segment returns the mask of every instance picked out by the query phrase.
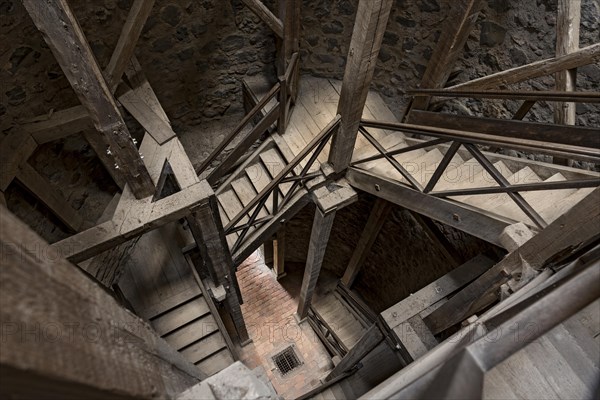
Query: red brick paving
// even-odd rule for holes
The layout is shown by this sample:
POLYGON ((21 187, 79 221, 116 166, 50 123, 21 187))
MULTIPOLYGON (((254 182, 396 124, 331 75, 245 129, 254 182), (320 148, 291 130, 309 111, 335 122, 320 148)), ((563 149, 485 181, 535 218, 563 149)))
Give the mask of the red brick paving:
POLYGON ((294 317, 298 302, 275 278, 270 269, 265 265, 257 251, 238 268, 237 276, 243 299, 242 310, 249 334, 253 342, 240 350, 241 360, 251 369, 262 365, 279 395, 289 400, 294 399, 320 385, 320 381, 333 367, 329 355, 308 323, 298 325, 294 317), (304 361, 303 365, 285 377, 281 377, 274 367, 271 357, 293 343, 296 347, 296 351, 304 361))

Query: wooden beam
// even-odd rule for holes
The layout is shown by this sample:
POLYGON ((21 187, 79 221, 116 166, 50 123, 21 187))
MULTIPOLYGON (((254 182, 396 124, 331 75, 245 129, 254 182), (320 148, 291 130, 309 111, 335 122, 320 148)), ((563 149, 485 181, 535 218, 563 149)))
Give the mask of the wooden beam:
POLYGON ((242 2, 264 22, 265 22, 269 27, 279 38, 283 38, 284 32, 283 24, 280 19, 275 16, 260 0, 242 0, 242 2))
POLYGON ((6 136, 0 143, 0 190, 5 192, 8 187, 18 172, 19 167, 29 159, 36 149, 37 145, 35 141, 30 135, 15 131, 6 136))
POLYGON ((419 97, 460 97, 493 99, 516 100, 541 101, 563 101, 587 103, 600 103, 600 92, 592 91, 581 91, 577 92, 569 91, 536 91, 514 90, 459 90, 437 89, 411 89, 406 91, 406 94, 419 97))
MULTIPOLYGON (((579 36, 581 13, 581 0, 559 0, 556 25, 556 57, 567 55, 579 49, 579 36)), ((557 124, 572 125, 576 125, 576 107, 575 103, 569 102, 559 102, 553 104, 554 110, 554 122, 557 124)), ((556 90, 565 91, 572 91, 576 90, 576 84, 577 68, 557 72, 555 76, 555 82, 556 90)), ((563 165, 568 165, 568 159, 559 158, 555 158, 553 162, 563 165)))
POLYGON ((125 203, 121 201, 113 219, 53 244, 50 246, 56 251, 71 262, 78 263, 101 253, 130 239, 157 228, 167 223, 186 217, 193 208, 206 203, 208 198, 213 192, 209 185, 204 180, 166 198, 153 202, 134 202, 125 203), (124 208, 127 212, 120 212, 124 208))
POLYGON ((127 88, 126 92, 118 96, 118 100, 125 108, 140 124, 144 129, 158 144, 162 145, 176 136, 169 123, 165 121, 151 109, 149 105, 140 99, 138 95, 130 88, 127 88))
POLYGON ((74 232, 78 232, 82 228, 83 220, 79 213, 71 206, 66 198, 44 177, 39 174, 29 163, 26 162, 21 164, 16 177, 23 186, 50 209, 59 220, 65 224, 68 229, 74 232))
POLYGON ((374 244, 381 229, 388 218, 389 214, 395 205, 381 198, 377 198, 374 204, 360 238, 356 246, 349 263, 341 280, 344 285, 349 288, 353 285, 354 281, 371 250, 372 245, 374 244))
POLYGON ((286 236, 285 224, 283 224, 276 234, 276 238, 273 242, 273 270, 275 275, 278 280, 286 276, 285 269, 285 258, 286 236))
POLYGON ((492 89, 507 86, 511 84, 522 82, 526 80, 542 76, 549 75, 562 71, 600 62, 600 42, 586 47, 569 54, 539 61, 500 72, 446 88, 449 90, 463 90, 492 89))
POLYGON ((216 196, 212 195, 205 204, 195 209, 188 218, 191 230, 205 264, 209 270, 211 276, 216 279, 215 285, 224 285, 226 292, 226 305, 236 330, 242 346, 249 344, 250 340, 240 306, 241 298, 237 290, 237 280, 231 256, 220 218, 216 196))
POLYGON ((7 203, 6 198, 4 192, 0 191, 0 205, 7 207, 7 203))
POLYGON ((374 349, 384 338, 383 334, 377 325, 373 324, 360 338, 358 341, 327 376, 325 379, 327 381, 331 380, 341 375, 345 372, 350 370, 374 349))
POLYGON ((46 41, 53 52, 58 62, 81 102, 88 111, 94 125, 114 155, 115 162, 124 174, 128 184, 137 198, 142 198, 150 196, 154 193, 154 185, 134 144, 113 97, 106 83, 89 45, 75 17, 66 0, 50 0, 40 3, 35 0, 24 0, 23 4, 37 27, 43 34, 46 41), (79 68, 72 68, 75 64, 79 68))
POLYGON ((495 264, 493 260, 483 255, 478 256, 458 267, 391 307, 382 312, 381 316, 392 330, 399 326, 404 322, 428 308, 446 297, 451 295, 487 271, 495 264))
POLYGON ((282 22, 283 34, 277 41, 277 71, 280 81, 284 75, 288 75, 286 80, 290 85, 289 79, 291 74, 286 74, 286 72, 293 72, 288 70, 291 58, 293 54, 299 52, 300 47, 301 15, 302 0, 277 0, 279 20, 282 22))
POLYGON ((496 299, 494 291, 525 263, 536 269, 542 268, 548 261, 552 257, 559 252, 573 249, 582 243, 598 235, 598 226, 600 226, 600 189, 597 189, 535 236, 510 254, 476 280, 454 296, 447 302, 424 319, 429 328, 436 334, 458 323, 492 302, 496 299))
POLYGON ((334 135, 330 150, 329 161, 337 174, 344 171, 350 163, 360 123, 384 34, 393 0, 359 0, 356 19, 354 26, 338 107, 337 114, 341 115, 341 122, 338 132, 334 135))
POLYGON ((454 115, 433 112, 414 110, 409 117, 409 123, 447 129, 459 130, 522 139, 554 143, 589 148, 600 149, 600 138, 597 128, 580 127, 519 121, 454 115))
POLYGON ((313 293, 317 283, 334 219, 336 212, 332 211, 325 215, 317 206, 315 211, 307 258, 300 294, 297 315, 300 320, 306 318, 312 299, 313 293))
POLYGON ((50 395, 59 398, 173 398, 181 391, 205 378, 198 369, 188 362, 153 331, 148 324, 121 306, 109 293, 64 259, 4 207, 0 206, 0 280, 3 286, 0 292, 2 337, 2 350, 0 354, 0 398, 44 398, 50 395))
MULTIPOLYGON (((427 89, 435 89, 444 87, 448 79, 457 60, 462 53, 463 49, 476 21, 483 2, 482 0, 459 0, 451 3, 451 10, 436 46, 427 65, 425 72, 421 81, 420 88, 427 89)), ((411 107, 413 109, 427 109, 430 101, 430 97, 418 97, 413 100, 411 107)))
POLYGON ((355 188, 362 190, 411 210, 480 238, 501 247, 499 237, 505 227, 513 223, 487 214, 483 211, 472 209, 468 206, 459 205, 454 202, 438 198, 413 190, 398 182, 380 176, 370 171, 365 171, 350 167, 346 177, 355 188))
POLYGON ((134 54, 134 50, 145 23, 149 16, 155 1, 153 0, 135 0, 131 7, 115 48, 113 52, 110 60, 105 70, 105 74, 106 82, 112 94, 121 80, 121 78, 131 58, 134 54))
POLYGON ((39 145, 63 138, 70 135, 92 128, 93 124, 85 107, 80 105, 74 107, 54 112, 48 115, 39 116, 32 120, 27 121, 22 127, 23 130, 31 135, 39 145))

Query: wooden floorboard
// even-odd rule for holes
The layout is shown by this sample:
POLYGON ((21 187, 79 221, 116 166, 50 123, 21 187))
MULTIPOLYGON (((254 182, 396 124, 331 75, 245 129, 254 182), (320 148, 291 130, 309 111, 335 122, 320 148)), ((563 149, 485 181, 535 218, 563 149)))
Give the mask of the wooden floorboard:
POLYGON ((194 320, 199 316, 205 315, 210 312, 208 305, 203 297, 198 297, 152 320, 151 323, 155 330, 162 336, 177 329, 194 320))

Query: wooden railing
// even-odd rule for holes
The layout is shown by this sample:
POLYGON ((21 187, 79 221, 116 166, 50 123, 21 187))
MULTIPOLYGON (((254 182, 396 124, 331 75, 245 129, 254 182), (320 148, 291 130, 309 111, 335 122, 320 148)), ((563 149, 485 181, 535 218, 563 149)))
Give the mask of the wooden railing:
POLYGON ((267 223, 291 200, 296 192, 303 186, 305 182, 316 177, 319 173, 309 173, 311 168, 339 125, 340 119, 339 114, 288 164, 284 168, 281 172, 236 215, 229 222, 224 228, 226 235, 236 232, 241 232, 231 250, 233 254, 242 244, 250 229, 254 226, 267 223), (263 218, 257 218, 272 194, 273 210, 271 215, 263 218), (302 161, 309 158, 297 174, 296 169, 302 161), (281 184, 290 184, 289 188, 283 189, 281 184), (247 216, 247 222, 239 223, 247 216))
POLYGON ((254 126, 213 170, 208 174, 207 180, 213 187, 216 183, 233 169, 239 160, 264 133, 277 121, 277 131, 283 134, 287 125, 291 106, 295 100, 299 70, 298 65, 298 55, 296 52, 291 59, 286 72, 261 100, 250 110, 232 132, 227 135, 223 140, 202 163, 195 172, 200 175, 206 171, 219 157, 225 150, 241 133, 249 124, 256 122, 254 126), (264 111, 273 98, 277 98, 277 104, 267 112, 264 111))
POLYGON ((438 197, 499 193, 506 193, 529 218, 540 228, 546 227, 547 223, 519 192, 528 191, 551 190, 570 188, 600 187, 600 179, 596 178, 521 184, 511 184, 476 145, 485 145, 509 148, 531 150, 542 153, 559 154, 568 158, 580 158, 600 162, 600 151, 596 144, 598 140, 597 136, 584 141, 591 147, 573 145, 572 138, 555 135, 552 142, 540 140, 533 135, 523 132, 519 138, 508 136, 487 134, 426 126, 407 124, 381 122, 362 119, 359 131, 380 154, 352 162, 351 167, 367 162, 385 158, 406 180, 412 189, 438 197), (465 148, 481 165, 500 186, 438 191, 433 190, 461 146, 465 148), (393 156, 447 143, 451 144, 424 187, 393 156), (367 131, 369 127, 425 136, 434 138, 410 146, 388 151, 367 131))
POLYGON ((309 323, 323 344, 327 349, 331 356, 338 356, 342 358, 347 354, 349 350, 317 311, 310 305, 307 317, 309 323))

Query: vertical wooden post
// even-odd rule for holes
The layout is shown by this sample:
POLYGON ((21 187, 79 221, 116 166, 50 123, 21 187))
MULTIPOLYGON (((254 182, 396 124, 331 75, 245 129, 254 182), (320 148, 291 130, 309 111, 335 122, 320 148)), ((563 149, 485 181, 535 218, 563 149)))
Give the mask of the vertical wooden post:
POLYGON ((331 147, 329 160, 337 174, 347 168, 352 156, 360 122, 367 97, 390 12, 393 0, 360 0, 350 46, 337 113, 341 115, 341 123, 338 132, 334 135, 331 147))
POLYGON ((282 225, 276 235, 276 240, 272 243, 274 243, 273 260, 273 268, 275 275, 278 280, 286 276, 285 269, 285 225, 282 225))
POLYGON ((233 268, 231 256, 226 240, 219 214, 216 196, 212 194, 206 203, 194 210, 188 218, 191 230, 207 268, 216 285, 223 285, 226 291, 225 304, 234 324, 242 345, 248 344, 250 340, 240 306, 240 298, 236 289, 237 285, 237 279, 233 268))
POLYGON ((326 248, 336 212, 335 210, 325 213, 317 207, 312 228, 308 253, 303 279, 297 313, 300 320, 304 319, 307 315, 311 302, 323 261, 326 248))
POLYGON ((380 230, 381 229, 394 205, 386 200, 378 198, 374 204, 364 229, 354 251, 351 259, 341 280, 344 285, 349 288, 352 286, 354 281, 366 259, 377 237, 380 230))
MULTIPOLYGON (((558 10, 556 28, 556 57, 564 56, 578 50, 579 46, 580 17, 581 11, 581 0, 558 0, 558 10)), ((576 125, 576 103, 557 102, 554 105, 554 120, 556 124, 572 125, 576 125)), ((555 76, 556 90, 561 91, 574 91, 576 87, 576 78, 577 68, 557 72, 555 76)), ((554 163, 562 165, 568 165, 569 160, 561 158, 555 158, 554 163)))

